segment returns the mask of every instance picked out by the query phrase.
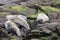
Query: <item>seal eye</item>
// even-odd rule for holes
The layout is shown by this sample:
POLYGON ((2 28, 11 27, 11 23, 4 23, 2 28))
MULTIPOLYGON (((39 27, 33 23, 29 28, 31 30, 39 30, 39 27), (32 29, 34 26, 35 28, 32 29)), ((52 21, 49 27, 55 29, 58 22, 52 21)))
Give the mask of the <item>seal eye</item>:
POLYGON ((37 21, 40 23, 42 23, 44 21, 41 19, 37 21))

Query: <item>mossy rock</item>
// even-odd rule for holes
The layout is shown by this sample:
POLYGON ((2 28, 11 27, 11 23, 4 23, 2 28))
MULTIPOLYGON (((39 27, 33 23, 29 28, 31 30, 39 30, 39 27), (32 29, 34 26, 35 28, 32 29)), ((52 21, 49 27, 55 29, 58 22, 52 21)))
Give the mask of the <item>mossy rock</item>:
MULTIPOLYGON (((11 6, 11 7, 5 7, 4 10, 17 10, 18 12, 21 12, 23 15, 26 15, 28 10, 30 9, 28 7, 23 7, 23 6, 11 6)), ((35 16, 34 13, 30 13, 31 15, 28 16, 26 16, 30 18, 34 18, 34 17, 36 18, 35 16), (32 15, 33 14, 33 15, 32 15)))
POLYGON ((58 12, 60 12, 60 9, 59 8, 55 8, 50 6, 41 6, 41 7, 45 12, 46 13, 58 12))
POLYGON ((15 10, 23 12, 26 12, 27 11, 27 7, 19 6, 11 6, 9 7, 5 7, 4 10, 15 10))
POLYGON ((12 6, 11 9, 14 9, 19 11, 26 12, 27 10, 27 8, 22 6, 12 6))
POLYGON ((0 12, 0 17, 4 17, 9 14, 11 13, 7 12, 0 12))
POLYGON ((60 0, 57 0, 52 3, 56 4, 60 4, 60 0))
POLYGON ((38 14, 43 12, 39 10, 38 11, 36 14, 28 16, 28 17, 32 19, 36 19, 38 14))
POLYGON ((17 40, 16 37, 13 36, 9 39, 12 40, 17 40))
POLYGON ((0 38, 0 40, 7 40, 7 38, 0 38))
POLYGON ((42 10, 43 10, 45 11, 38 10, 38 13, 37 13, 33 15, 28 16, 31 18, 36 18, 38 14, 44 12, 46 14, 56 12, 60 12, 60 9, 59 8, 55 8, 50 6, 41 6, 42 10))
MULTIPOLYGON (((56 12, 60 12, 60 9, 59 8, 55 8, 50 6, 41 6, 42 10, 43 10, 45 11, 38 10, 38 13, 29 15, 28 17, 27 15, 28 18, 35 19, 39 13, 43 12, 47 14, 49 13, 56 12)), ((26 14, 26 13, 28 9, 28 7, 18 6, 13 6, 5 8, 5 10, 9 10, 13 9, 21 12, 24 14, 26 14)))

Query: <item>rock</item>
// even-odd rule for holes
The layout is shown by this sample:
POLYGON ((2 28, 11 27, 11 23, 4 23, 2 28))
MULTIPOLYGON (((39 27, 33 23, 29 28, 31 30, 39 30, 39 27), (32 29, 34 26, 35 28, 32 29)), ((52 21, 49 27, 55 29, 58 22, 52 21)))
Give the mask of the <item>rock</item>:
POLYGON ((0 4, 3 5, 10 6, 11 5, 15 5, 21 2, 19 1, 21 0, 0 0, 0 4))
POLYGON ((42 32, 43 35, 44 33, 47 34, 51 35, 52 31, 51 32, 48 28, 44 27, 40 27, 39 29, 41 33, 42 32))
POLYGON ((44 6, 48 5, 48 6, 52 4, 53 0, 49 1, 51 0, 29 0, 28 3, 31 4, 36 4, 36 3, 40 4, 44 6))
POLYGON ((9 36, 8 35, 8 31, 7 33, 6 29, 2 28, 0 30, 0 38, 5 37, 9 36))
POLYGON ((5 12, 9 12, 13 14, 22 14, 28 17, 31 15, 34 15, 36 11, 35 9, 31 9, 27 7, 24 7, 20 5, 21 6, 11 6, 11 8, 9 7, 5 7, 8 9, 4 9, 7 11, 5 12), (9 11, 9 9, 10 9, 10 10, 9 11))
POLYGON ((57 17, 57 13, 48 13, 48 16, 50 20, 58 18, 57 17))
POLYGON ((19 0, 22 2, 26 2, 30 0, 28 0, 19 0))
POLYGON ((4 0, 0 0, 0 4, 4 4, 5 1, 4 0))
POLYGON ((56 28, 59 27, 59 22, 53 22, 49 23, 46 23, 37 25, 37 27, 45 27, 52 31, 53 33, 53 31, 57 31, 56 28))
POLYGON ((18 6, 18 4, 14 3, 5 3, 4 7, 5 5, 5 7, 14 6, 18 6))
POLYGON ((55 22, 56 22, 60 23, 60 19, 56 19, 55 21, 54 19, 49 21, 50 23, 55 22))
POLYGON ((57 40, 58 38, 54 36, 52 36, 47 40, 57 40))
POLYGON ((59 37, 60 35, 60 26, 58 27, 57 28, 57 33, 59 37))
POLYGON ((4 23, 0 23, 0 28, 5 28, 4 23))
POLYGON ((31 30, 31 33, 30 31, 29 36, 36 35, 41 35, 40 32, 40 30, 38 30, 34 29, 36 30, 31 30))
POLYGON ((28 19, 28 22, 32 30, 33 28, 33 30, 36 29, 37 31, 38 27, 37 24, 40 24, 34 20, 28 19))
POLYGON ((34 15, 36 11, 35 9, 28 8, 28 9, 25 15, 27 16, 34 15))
POLYGON ((33 30, 30 32, 40 32, 40 30, 33 30))
POLYGON ((28 3, 29 4, 35 4, 41 1, 42 0, 29 0, 28 3))
POLYGON ((50 29, 52 32, 56 32, 57 33, 60 28, 60 23, 58 22, 51 22, 53 23, 46 28, 50 29))
POLYGON ((4 2, 5 6, 15 6, 20 5, 20 2, 25 2, 29 0, 5 0, 4 2))
POLYGON ((3 17, 5 17, 7 15, 12 14, 9 12, 0 12, 0 18, 3 17))
POLYGON ((19 3, 23 6, 27 6, 27 4, 28 3, 24 2, 19 3))
POLYGON ((60 19, 60 14, 58 14, 58 18, 56 19, 60 19))
POLYGON ((30 40, 40 40, 42 39, 33 38, 30 40))

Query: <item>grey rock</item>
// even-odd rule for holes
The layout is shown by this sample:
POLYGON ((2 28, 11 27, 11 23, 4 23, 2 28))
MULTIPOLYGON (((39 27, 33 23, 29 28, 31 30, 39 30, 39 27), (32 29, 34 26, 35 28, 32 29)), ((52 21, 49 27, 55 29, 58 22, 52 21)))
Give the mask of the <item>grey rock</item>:
POLYGON ((51 36, 48 40, 57 40, 59 39, 55 36, 51 36))
POLYGON ((28 0, 21 0, 21 2, 26 2, 30 0, 28 0))
POLYGON ((53 1, 54 0, 49 1, 51 0, 29 0, 28 3, 31 4, 35 4, 36 3, 44 5, 48 5, 52 3, 53 1))
POLYGON ((60 35, 60 26, 58 27, 57 28, 57 33, 59 37, 60 35))
POLYGON ((36 10, 35 9, 31 9, 29 7, 25 15, 28 16, 35 14, 36 10))
POLYGON ((60 22, 60 19, 56 19, 55 21, 54 19, 49 21, 50 23, 53 22, 60 22))
POLYGON ((6 0, 0 0, 0 4, 4 4, 4 1, 6 0))
POLYGON ((58 18, 57 17, 57 13, 49 13, 48 16, 50 19, 50 20, 58 18))
POLYGON ((7 37, 8 35, 8 31, 7 33, 6 29, 2 28, 0 28, 0 38, 3 37, 7 37))
POLYGON ((23 6, 27 6, 27 2, 21 2, 19 3, 23 6))
POLYGON ((58 15, 58 19, 60 19, 60 15, 58 15))
POLYGON ((51 34, 53 32, 48 29, 49 28, 44 27, 40 27, 39 29, 41 33, 42 31, 43 35, 44 33, 49 34, 51 34))
POLYGON ((33 30, 36 29, 34 30, 38 29, 37 23, 38 25, 39 23, 34 20, 32 20, 28 19, 28 22, 32 30, 33 28, 33 30))
POLYGON ((18 6, 18 4, 14 3, 5 3, 4 7, 5 5, 5 7, 14 6, 18 6))
POLYGON ((20 0, 0 0, 0 4, 3 5, 3 4, 7 6, 10 5, 16 5, 20 3, 20 0))
POLYGON ((20 2, 25 2, 29 0, 5 0, 0 3, 5 2, 2 4, 5 4, 5 6, 13 6, 20 5, 20 2))
POLYGON ((29 4, 34 4, 40 2, 40 0, 29 0, 28 3, 29 4))
POLYGON ((52 31, 56 31, 56 28, 60 26, 59 23, 60 22, 53 22, 51 23, 40 24, 36 26, 38 27, 45 27, 52 31))
POLYGON ((41 39, 33 38, 30 40, 43 40, 41 39))

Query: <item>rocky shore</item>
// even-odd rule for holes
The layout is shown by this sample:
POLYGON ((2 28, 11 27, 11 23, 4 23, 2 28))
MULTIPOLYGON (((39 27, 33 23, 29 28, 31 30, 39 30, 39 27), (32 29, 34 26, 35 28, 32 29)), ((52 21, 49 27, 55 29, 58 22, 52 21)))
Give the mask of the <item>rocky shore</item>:
POLYGON ((31 28, 31 31, 28 36, 28 34, 26 38, 24 38, 24 40, 60 40, 60 5, 59 5, 60 3, 57 3, 59 0, 58 1, 54 1, 54 0, 50 1, 50 0, 47 1, 41 1, 41 0, 39 0, 37 1, 37 0, 34 1, 34 0, 12 0, 10 1, 10 0, 0 0, 0 40, 21 40, 14 34, 13 33, 8 33, 8 31, 5 29, 5 25, 4 25, 7 20, 5 17, 6 17, 6 15, 18 15, 21 14, 26 16, 28 20, 27 21, 29 24, 31 28), (44 12, 49 17, 50 20, 47 22, 41 24, 41 23, 35 21, 36 20, 36 17, 38 15, 38 13, 44 12), (41 9, 38 8, 38 10, 37 10, 34 8, 36 5, 35 4, 40 4, 37 6, 40 7, 41 9), (33 7, 33 8, 29 8, 30 6, 33 7), (58 4, 55 4, 55 2, 58 4), (34 6, 32 6, 33 4, 34 6), (41 10, 39 11, 39 10, 41 10), (17 7, 16 6, 17 6, 17 7), (28 7, 29 6, 29 7, 28 7))

